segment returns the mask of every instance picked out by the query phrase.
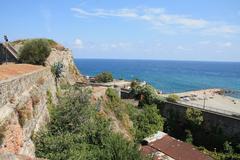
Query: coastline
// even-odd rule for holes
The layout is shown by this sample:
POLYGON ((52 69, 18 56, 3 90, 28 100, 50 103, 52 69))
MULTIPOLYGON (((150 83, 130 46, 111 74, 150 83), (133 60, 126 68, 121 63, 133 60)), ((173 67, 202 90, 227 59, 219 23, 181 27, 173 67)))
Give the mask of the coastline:
MULTIPOLYGON (((180 99, 177 103, 193 106, 197 108, 201 108, 214 111, 220 112, 226 114, 230 114, 228 115, 235 114, 240 115, 240 99, 232 97, 222 94, 222 89, 216 88, 212 89, 208 89, 192 91, 177 93, 175 93, 176 95, 180 97, 180 99)), ((164 94, 162 95, 166 97, 171 94, 164 94)))

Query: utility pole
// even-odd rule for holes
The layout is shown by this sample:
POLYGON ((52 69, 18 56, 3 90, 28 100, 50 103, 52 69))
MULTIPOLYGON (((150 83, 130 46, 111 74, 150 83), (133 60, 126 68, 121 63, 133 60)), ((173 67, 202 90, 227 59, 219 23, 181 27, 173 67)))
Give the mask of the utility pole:
MULTIPOLYGON (((5 53, 5 62, 7 65, 8 60, 7 53, 5 50, 5 48, 3 48, 3 52, 5 53)), ((4 39, 7 46, 8 44, 8 39, 7 35, 4 35, 4 39)))
POLYGON ((206 105, 206 92, 204 90, 204 98, 203 109, 205 109, 206 105))

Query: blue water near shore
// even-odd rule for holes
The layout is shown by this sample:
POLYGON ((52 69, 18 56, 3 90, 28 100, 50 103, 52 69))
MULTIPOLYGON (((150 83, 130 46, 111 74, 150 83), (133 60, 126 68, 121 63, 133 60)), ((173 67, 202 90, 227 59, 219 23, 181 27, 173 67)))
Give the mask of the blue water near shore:
POLYGON ((93 76, 103 71, 107 71, 112 72, 115 78, 121 78, 125 79, 130 80, 138 78, 139 79, 147 82, 165 93, 169 93, 180 92, 203 89, 212 88, 218 88, 229 89, 235 91, 232 96, 240 98, 240 62, 208 62, 186 61, 174 61, 152 60, 114 60, 92 59, 75 59, 75 63, 82 74, 86 75, 93 76))

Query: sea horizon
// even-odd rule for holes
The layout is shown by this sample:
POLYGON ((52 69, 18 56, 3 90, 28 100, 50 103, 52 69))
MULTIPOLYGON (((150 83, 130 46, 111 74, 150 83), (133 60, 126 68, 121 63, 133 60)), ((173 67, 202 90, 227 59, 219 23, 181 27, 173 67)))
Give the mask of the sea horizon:
POLYGON ((133 60, 140 61, 173 61, 188 62, 212 62, 227 63, 240 63, 240 61, 232 61, 216 60, 217 61, 211 60, 181 60, 165 59, 141 59, 135 58, 131 59, 125 58, 74 58, 74 60, 79 60, 77 59, 82 60, 124 60, 128 61, 129 59, 129 61, 133 60))
POLYGON ((215 88, 219 88, 233 91, 234 93, 229 95, 236 98, 240 98, 240 70, 236 69, 240 67, 240 62, 231 62, 209 61, 190 61, 168 60, 153 60, 120 59, 75 59, 75 63, 82 74, 90 76, 94 76, 99 73, 105 71, 111 72, 116 79, 123 79, 130 80, 139 79, 148 83, 152 85, 156 88, 160 90, 164 93, 175 93, 206 89, 215 88))

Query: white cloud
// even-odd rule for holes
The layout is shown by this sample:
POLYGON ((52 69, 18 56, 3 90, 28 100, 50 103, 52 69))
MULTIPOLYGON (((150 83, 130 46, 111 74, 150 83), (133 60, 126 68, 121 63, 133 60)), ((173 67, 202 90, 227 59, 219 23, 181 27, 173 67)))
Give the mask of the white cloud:
POLYGON ((97 9, 92 12, 89 12, 79 8, 71 8, 72 11, 77 13, 77 16, 82 17, 94 16, 97 17, 111 17, 109 16, 116 17, 136 17, 137 15, 134 9, 127 9, 111 10, 97 9))
POLYGON ((74 42, 74 47, 80 49, 84 48, 83 42, 80 38, 76 38, 74 42))
POLYGON ((74 12, 75 16, 82 18, 93 17, 105 18, 109 17, 113 17, 124 18, 143 21, 147 22, 153 25, 155 29, 157 29, 162 32, 169 33, 184 31, 194 31, 201 34, 206 35, 223 35, 236 34, 240 33, 240 26, 234 25, 230 25, 226 23, 222 22, 218 22, 210 21, 203 19, 199 18, 195 18, 188 16, 184 15, 172 14, 167 13, 164 8, 143 8, 138 7, 134 8, 125 8, 112 10, 100 9, 95 9, 90 11, 84 10, 80 8, 71 8, 71 11, 74 12))
POLYGON ((165 13, 165 9, 161 8, 138 8, 130 9, 126 8, 114 10, 96 9, 92 11, 86 11, 80 8, 71 8, 71 11, 75 12, 77 17, 113 17, 132 18, 147 21, 155 25, 171 24, 175 24, 190 27, 202 27, 206 25, 207 21, 200 19, 194 19, 183 15, 183 16, 165 13))
POLYGON ((211 34, 209 35, 213 34, 217 34, 221 33, 219 34, 223 33, 228 34, 240 33, 240 28, 239 26, 229 25, 221 25, 217 26, 217 25, 215 26, 206 28, 203 32, 206 34, 211 34))

